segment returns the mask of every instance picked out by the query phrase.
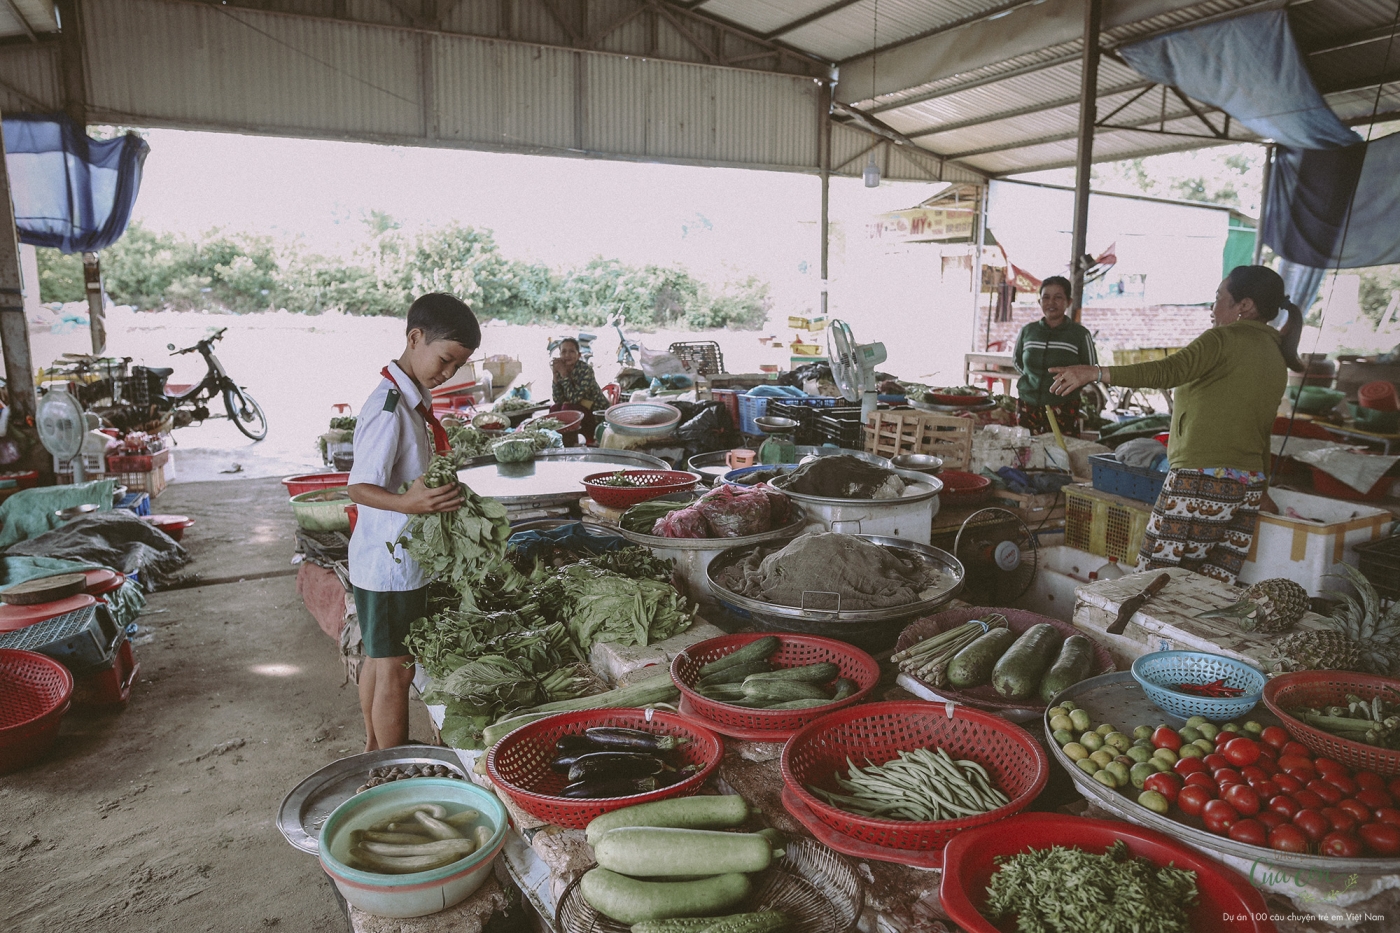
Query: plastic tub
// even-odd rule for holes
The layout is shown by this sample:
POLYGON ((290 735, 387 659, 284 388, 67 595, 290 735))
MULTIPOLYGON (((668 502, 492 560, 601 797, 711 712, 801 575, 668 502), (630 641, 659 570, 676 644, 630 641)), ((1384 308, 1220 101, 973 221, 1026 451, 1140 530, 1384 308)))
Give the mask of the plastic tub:
POLYGON ((1269 492, 1281 512, 1275 513, 1261 512, 1250 556, 1239 573, 1239 583, 1247 585, 1272 577, 1285 577, 1299 583, 1314 597, 1330 590, 1350 591, 1350 586, 1334 574, 1342 573, 1336 565, 1344 562, 1356 566, 1359 562, 1358 546, 1380 539, 1393 517, 1387 509, 1284 489, 1274 488, 1269 492))
POLYGON ((180 541, 186 528, 195 524, 195 520, 187 516, 162 514, 158 515, 143 516, 144 520, 149 522, 176 541, 180 541))
POLYGON ((319 837, 320 863, 347 902, 372 915, 399 918, 417 917, 439 912, 468 898, 490 876, 492 863, 503 847, 509 820, 504 806, 491 792, 465 781, 442 778, 416 778, 386 783, 351 797, 335 809, 326 820, 319 837), (493 831, 488 842, 463 860, 433 870, 399 875, 373 873, 348 866, 350 832, 365 828, 395 812, 425 802, 441 803, 452 813, 471 808, 482 814, 475 825, 489 825, 493 831))
POLYGON ((320 532, 350 532, 350 519, 347 510, 351 503, 346 487, 305 492, 290 499, 297 525, 305 530, 320 532))
POLYGON ((1384 381, 1374 381, 1363 385, 1358 389, 1358 401, 1361 407, 1381 411, 1400 411, 1400 399, 1397 395, 1397 390, 1394 384, 1384 381))
POLYGON ((304 493, 331 488, 348 486, 349 472, 329 472, 316 474, 304 474, 284 478, 282 482, 287 488, 289 497, 294 497, 304 493))

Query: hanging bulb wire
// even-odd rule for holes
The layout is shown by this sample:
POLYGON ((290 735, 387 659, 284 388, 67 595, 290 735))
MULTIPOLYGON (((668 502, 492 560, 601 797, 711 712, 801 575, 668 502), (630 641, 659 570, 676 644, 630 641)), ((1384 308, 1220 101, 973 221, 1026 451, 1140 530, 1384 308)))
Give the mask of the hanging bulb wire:
MULTIPOLYGON (((871 100, 873 105, 877 97, 878 39, 878 0, 874 0, 872 35, 872 83, 871 100)), ((880 172, 874 151, 872 151, 863 172, 864 185, 868 188, 878 187, 880 183, 880 172)))

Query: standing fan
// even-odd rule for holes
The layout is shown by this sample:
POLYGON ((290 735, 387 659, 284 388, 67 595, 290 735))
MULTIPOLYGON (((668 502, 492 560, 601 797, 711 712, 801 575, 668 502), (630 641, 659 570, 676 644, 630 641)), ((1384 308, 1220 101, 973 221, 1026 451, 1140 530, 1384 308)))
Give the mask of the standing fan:
POLYGON ((77 398, 65 389, 56 389, 46 392, 37 404, 36 417, 37 433, 42 444, 60 463, 72 461, 74 483, 81 483, 86 479, 81 454, 87 435, 86 417, 77 398))
POLYGON ((877 403, 878 381, 876 377, 876 366, 888 359, 884 343, 857 344, 847 323, 840 320, 832 320, 828 330, 828 361, 834 381, 846 400, 861 403, 861 423, 865 424, 877 403))
POLYGON ((1000 508, 985 508, 973 513, 960 526, 954 545, 954 555, 965 567, 964 591, 961 597, 974 605, 1008 607, 1029 590, 1035 578, 1038 566, 1038 547, 1034 536, 1022 520, 1011 511, 1000 508))

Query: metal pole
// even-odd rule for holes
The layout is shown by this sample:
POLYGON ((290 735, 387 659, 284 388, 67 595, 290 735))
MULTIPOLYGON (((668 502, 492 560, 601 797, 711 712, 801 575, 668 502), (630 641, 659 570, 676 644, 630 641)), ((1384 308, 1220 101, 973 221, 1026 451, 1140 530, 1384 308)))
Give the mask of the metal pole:
POLYGON ((1266 147, 1266 158, 1263 168, 1260 201, 1260 209, 1253 255, 1253 265, 1259 265, 1262 257, 1264 227, 1275 154, 1275 146, 1271 144, 1266 147))
POLYGON ((1084 279, 1093 143, 1096 118, 1096 100, 1100 52, 1099 45, 1102 16, 1102 0, 1085 0, 1079 131, 1077 148, 1075 200, 1072 241, 1071 276, 1073 289, 1072 300, 1072 319, 1079 322, 1081 314, 1084 279))
POLYGON ((92 352, 93 356, 100 356, 105 352, 106 344, 104 291, 101 274, 99 253, 95 252, 83 252, 83 261, 86 297, 88 303, 92 352))
MULTIPOLYGON (((972 273, 973 308, 974 314, 972 346, 972 353, 977 351, 976 317, 980 315, 981 309, 980 300, 983 263, 983 250, 986 237, 986 223, 989 195, 989 183, 978 190, 978 206, 974 229, 974 263, 972 273)), ((983 342, 983 352, 988 352, 987 345, 990 339, 990 313, 989 311, 986 335, 983 342)))
POLYGON ((11 412, 9 422, 11 428, 22 428, 33 423, 36 407, 33 367, 22 293, 16 226, 4 150, 3 133, 0 129, 0 334, 11 412))
POLYGON ((831 144, 831 124, 830 113, 834 81, 823 82, 819 100, 819 161, 821 186, 820 249, 820 314, 825 319, 828 314, 829 213, 829 195, 831 144))

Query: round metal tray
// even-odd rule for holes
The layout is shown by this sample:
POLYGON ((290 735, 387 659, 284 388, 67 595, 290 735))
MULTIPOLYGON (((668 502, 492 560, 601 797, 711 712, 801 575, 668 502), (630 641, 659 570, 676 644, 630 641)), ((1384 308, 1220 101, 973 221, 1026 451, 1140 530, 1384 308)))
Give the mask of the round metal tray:
POLYGON ((935 547, 897 538, 869 535, 854 536, 896 552, 904 559, 912 558, 953 578, 953 583, 933 596, 904 606, 869 610, 824 609, 788 606, 765 602, 732 592, 716 581, 721 571, 745 559, 756 546, 732 548, 715 557, 707 569, 707 578, 714 594, 721 603, 757 617, 789 622, 885 623, 925 615, 948 601, 961 589, 965 569, 953 555, 935 547))
MULTIPOLYGON (((699 473, 707 485, 714 485, 731 469, 727 464, 728 449, 698 454, 687 460, 687 468, 692 472, 699 473)), ((849 455, 887 469, 895 469, 887 458, 865 452, 832 447, 805 445, 796 445, 797 459, 799 463, 805 460, 828 456, 849 455)))
MULTIPOLYGON (((1350 859, 1290 853, 1245 844, 1205 831, 1198 819, 1189 822, 1158 814, 1137 804, 1135 800, 1092 779, 1065 756, 1053 738, 1047 715, 1043 720, 1050 756, 1067 770, 1080 794, 1121 819, 1161 831, 1212 857, 1228 856, 1251 864, 1257 861, 1268 868, 1306 869, 1311 877, 1344 876, 1352 872, 1368 875, 1400 873, 1400 858, 1362 858, 1350 859)), ((1147 697, 1130 672, 1116 672, 1081 681, 1055 697, 1053 703, 1071 700, 1086 710, 1095 723, 1110 722, 1121 728, 1167 722, 1178 726, 1186 720, 1164 712, 1147 697)), ((1276 717, 1263 708, 1256 708, 1246 717, 1267 726, 1280 724, 1276 717)))
POLYGON ((785 477, 778 477, 770 484, 794 500, 800 502, 808 502, 821 505, 856 506, 868 508, 899 508, 935 497, 943 490, 943 482, 936 476, 909 470, 896 469, 889 467, 906 483, 906 493, 909 486, 918 486, 923 487, 919 492, 888 499, 849 499, 820 497, 792 491, 784 487, 785 477))
POLYGON ((964 412, 978 412, 987 411, 997 407, 997 403, 990 400, 968 405, 955 405, 926 402, 920 399, 910 399, 909 404, 915 409, 932 413, 953 414, 964 412))
MULTIPOLYGON (((735 912, 781 909, 791 920, 789 929, 803 933, 846 933, 854 928, 863 908, 863 886, 853 867, 841 856, 816 841, 792 836, 785 845, 786 854, 757 877, 753 893, 735 912)), ((574 879, 561 896, 556 914, 556 927, 564 933, 628 933, 631 927, 601 915, 584 900, 579 889, 580 879, 574 879)))
POLYGON ((317 771, 302 781, 284 798, 276 818, 277 826, 289 843, 300 850, 314 855, 319 853, 319 834, 322 826, 331 813, 343 802, 353 796, 366 781, 371 769, 386 766, 429 765, 446 765, 464 780, 468 779, 460 758, 453 749, 422 745, 406 745, 359 754, 340 759, 317 771))
POLYGON ((469 458, 458 471, 458 478, 480 496, 496 499, 508 507, 567 505, 576 502, 586 494, 581 480, 610 466, 619 469, 648 469, 669 470, 670 466, 661 459, 635 451, 573 448, 541 450, 530 462, 501 464, 491 455, 469 458))

